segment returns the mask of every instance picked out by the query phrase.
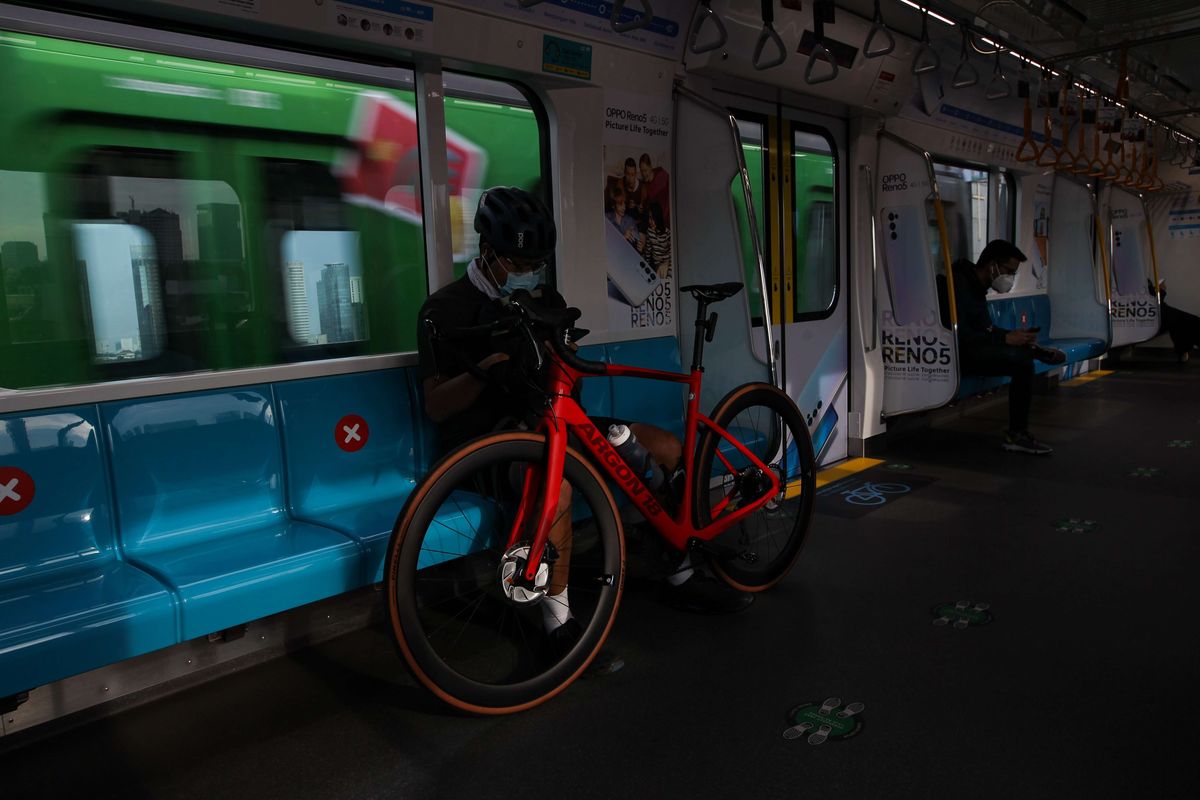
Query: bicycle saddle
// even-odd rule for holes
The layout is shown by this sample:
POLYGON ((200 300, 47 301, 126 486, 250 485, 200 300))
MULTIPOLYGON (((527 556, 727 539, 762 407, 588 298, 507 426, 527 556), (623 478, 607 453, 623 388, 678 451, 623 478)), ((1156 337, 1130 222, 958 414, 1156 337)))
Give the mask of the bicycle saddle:
POLYGON ((708 303, 718 302, 734 295, 743 289, 743 284, 736 282, 703 285, 698 284, 679 287, 680 290, 690 292, 696 300, 708 303))

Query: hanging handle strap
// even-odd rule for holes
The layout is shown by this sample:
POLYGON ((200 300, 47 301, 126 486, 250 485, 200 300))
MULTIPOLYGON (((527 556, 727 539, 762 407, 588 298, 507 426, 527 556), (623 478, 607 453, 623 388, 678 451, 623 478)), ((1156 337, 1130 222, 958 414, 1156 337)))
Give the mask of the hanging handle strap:
POLYGON ((928 10, 922 6, 921 10, 922 16, 921 45, 913 59, 911 67, 912 74, 919 75, 935 71, 940 68, 940 58, 932 45, 928 30, 928 10))
POLYGON ((773 15, 772 0, 762 0, 761 4, 763 25, 756 44, 753 55, 753 65, 756 70, 762 71, 782 64, 786 58, 786 49, 780 36, 773 26, 773 15), (768 42, 772 43, 776 51, 775 56, 763 60, 763 52, 768 42))
POLYGON ((612 10, 610 20, 612 28, 615 32, 622 33, 647 27, 653 19, 653 11, 649 0, 639 0, 642 6, 642 12, 626 22, 621 22, 620 18, 626 4, 626 0, 615 0, 612 10))
POLYGON ((1088 177, 1100 177, 1104 175, 1104 164, 1100 157, 1100 138, 1099 125, 1100 97, 1097 93, 1095 110, 1096 116, 1093 125, 1093 156, 1089 163, 1088 177))
POLYGON ((833 21, 833 6, 831 0, 816 0, 813 5, 814 35, 815 43, 809 56, 805 71, 805 80, 807 84, 814 85, 831 81, 837 77, 839 70, 839 66, 824 44, 824 23, 833 21), (829 66, 824 75, 814 75, 814 69, 821 60, 829 66))
POLYGON ((993 72, 993 76, 986 89, 985 96, 989 101, 996 101, 1005 99, 1011 96, 1012 92, 1012 87, 1008 80, 1004 75, 1000 60, 1000 54, 998 51, 995 56, 995 62, 993 72))
POLYGON ((1015 159, 1019 162, 1027 162, 1037 160, 1039 149, 1033 137, 1032 128, 1032 110, 1030 97, 1026 95, 1023 113, 1023 122, 1024 134, 1015 154, 1015 159), (1029 152, 1025 153, 1028 147, 1029 152))
POLYGON ((692 53, 700 54, 721 48, 727 43, 728 37, 726 28, 720 17, 711 8, 711 0, 703 0, 697 10, 697 18, 692 30, 689 41, 689 46, 692 53), (714 41, 702 45, 698 44, 700 32, 710 20, 716 28, 717 36, 714 41))
POLYGON ((1049 109, 1047 109, 1044 118, 1043 131, 1044 141, 1042 146, 1038 152, 1035 163, 1039 166, 1052 166, 1056 163, 1058 154, 1058 149, 1053 146, 1053 125, 1049 109), (1050 156, 1048 161, 1046 156, 1048 152, 1050 156))
POLYGON ((969 33, 966 22, 960 22, 962 37, 960 52, 960 61, 952 77, 952 86, 956 89, 962 89, 976 85, 979 81, 979 74, 975 67, 970 63, 969 50, 969 33))
POLYGON ((864 58, 878 58, 889 54, 896 48, 896 42, 894 36, 883 20, 881 8, 881 0, 874 0, 874 20, 863 48, 864 58), (871 47, 876 35, 881 35, 886 39, 886 43, 878 47, 871 47))

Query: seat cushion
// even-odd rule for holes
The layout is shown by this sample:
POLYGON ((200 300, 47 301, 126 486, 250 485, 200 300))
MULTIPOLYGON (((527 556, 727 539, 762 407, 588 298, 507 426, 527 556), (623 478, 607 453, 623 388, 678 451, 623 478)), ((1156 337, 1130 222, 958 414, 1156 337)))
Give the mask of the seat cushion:
POLYGON ((178 641, 175 603, 170 593, 150 576, 129 564, 112 561, 93 567, 72 569, 5 582, 0 590, 0 697, 6 696, 171 645, 178 641))
POLYGON ((130 560, 155 575, 176 592, 182 604, 181 638, 187 640, 351 590, 361 585, 360 549, 356 543, 342 534, 320 526, 290 521, 281 512, 275 523, 217 539, 212 538, 166 550, 157 550, 130 560))

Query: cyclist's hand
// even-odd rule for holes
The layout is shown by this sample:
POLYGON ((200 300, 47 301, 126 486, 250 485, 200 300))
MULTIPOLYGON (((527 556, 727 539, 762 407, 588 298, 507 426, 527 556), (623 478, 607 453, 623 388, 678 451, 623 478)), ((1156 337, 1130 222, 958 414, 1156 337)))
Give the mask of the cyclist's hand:
POLYGON ((509 360, 510 356, 506 353, 502 352, 498 352, 490 355, 478 362, 477 366, 482 370, 487 371, 494 365, 501 362, 509 360))

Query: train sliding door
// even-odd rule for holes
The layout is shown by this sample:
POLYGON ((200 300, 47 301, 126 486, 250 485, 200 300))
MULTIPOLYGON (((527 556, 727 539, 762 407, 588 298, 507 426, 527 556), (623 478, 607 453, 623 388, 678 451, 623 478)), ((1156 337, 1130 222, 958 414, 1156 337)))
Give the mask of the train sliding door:
POLYGON ((737 117, 753 193, 768 277, 767 296, 762 301, 769 310, 780 383, 797 403, 808 422, 819 464, 837 461, 847 456, 848 366, 847 273, 845 239, 845 125, 841 120, 777 107, 768 113, 740 112, 737 117))

